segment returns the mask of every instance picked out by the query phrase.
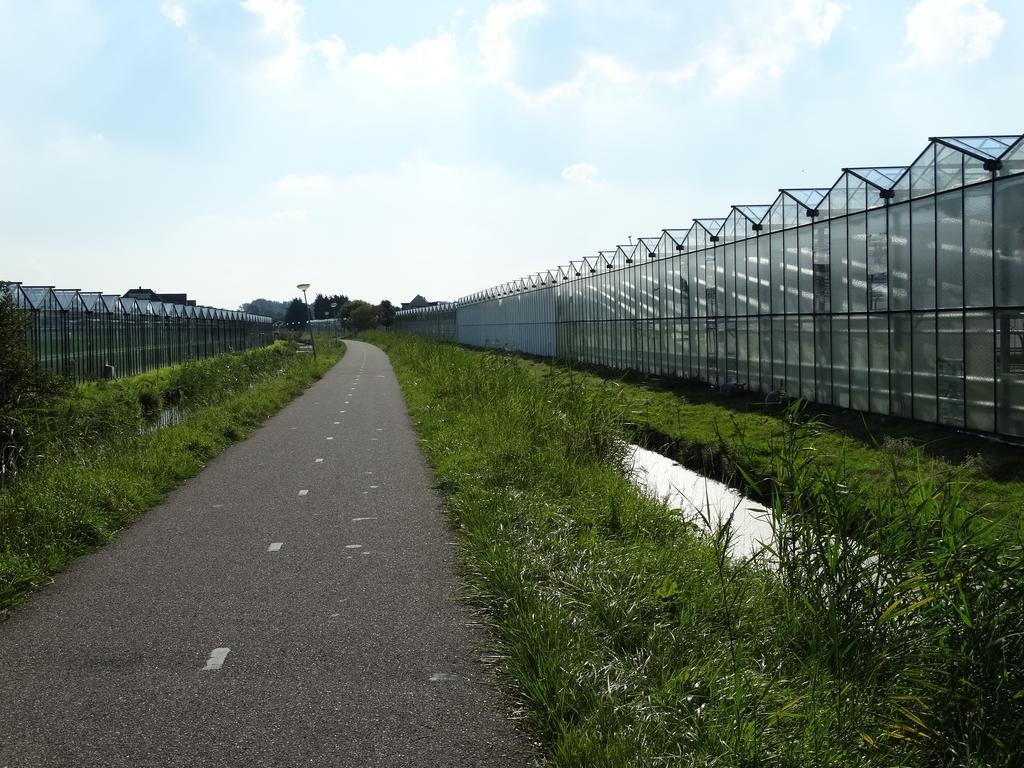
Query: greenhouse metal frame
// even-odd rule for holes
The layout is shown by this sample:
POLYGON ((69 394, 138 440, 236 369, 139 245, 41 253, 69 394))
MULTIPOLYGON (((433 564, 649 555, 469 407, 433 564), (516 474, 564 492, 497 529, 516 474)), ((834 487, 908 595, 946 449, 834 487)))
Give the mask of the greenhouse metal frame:
POLYGON ((33 315, 28 334, 29 343, 40 365, 77 382, 103 378, 111 365, 116 376, 130 376, 152 369, 213 356, 224 352, 245 350, 267 345, 273 340, 271 318, 236 311, 122 297, 118 295, 42 286, 28 286, 15 282, 5 284, 16 307, 33 315))
POLYGON ((1024 138, 1017 136, 935 137, 909 166, 846 167, 829 187, 780 189, 772 204, 732 206, 724 217, 695 219, 688 228, 673 229, 467 296, 451 305, 398 311, 395 327, 473 346, 502 348, 577 362, 699 380, 721 386, 730 381, 761 393, 778 390, 824 404, 1024 438, 1024 138))

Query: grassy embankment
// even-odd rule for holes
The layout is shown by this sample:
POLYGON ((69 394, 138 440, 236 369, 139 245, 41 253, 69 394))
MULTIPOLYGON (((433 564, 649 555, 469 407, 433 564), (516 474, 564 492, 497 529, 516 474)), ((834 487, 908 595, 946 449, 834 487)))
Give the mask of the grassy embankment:
MULTIPOLYGON (((1015 527, 1024 513, 1024 447, 1008 445, 943 427, 905 419, 879 417, 811 404, 805 410, 823 427, 808 442, 807 449, 815 454, 815 465, 833 471, 839 467, 863 486, 893 490, 921 475, 932 477, 938 485, 957 482, 968 504, 995 518, 1009 515, 1008 524, 1015 527)), ((702 384, 591 369, 577 372, 583 385, 600 389, 611 387, 620 403, 624 418, 636 425, 631 436, 651 443, 693 469, 721 473, 723 461, 742 467, 755 479, 772 476, 777 452, 773 449, 786 427, 786 409, 765 405, 758 396, 726 398, 702 384)), ((771 496, 770 484, 760 487, 739 475, 724 478, 757 496, 771 496)), ((545 376, 550 370, 565 368, 562 364, 519 358, 536 376, 545 376)))
POLYGON ((957 483, 898 471, 884 483, 859 484, 838 455, 820 463, 819 441, 833 438, 817 423, 792 419, 760 445, 773 479, 769 484, 776 536, 775 551, 761 562, 735 562, 726 557, 728 526, 707 536, 635 491, 616 464, 636 410, 620 384, 569 371, 392 334, 371 337, 390 354, 452 516, 464 527, 462 564, 509 657, 506 668, 549 750, 552 765, 570 766, 726 765, 731 766, 1014 766, 1024 760, 1024 638, 1022 634, 1021 530, 1004 528, 995 536, 957 483))
POLYGON ((319 359, 297 351, 294 344, 280 342, 258 350, 223 355, 193 363, 156 370, 132 378, 78 385, 59 401, 24 417, 31 434, 28 454, 34 457, 6 487, 0 487, 0 609, 13 604, 74 558, 105 542, 138 514, 161 501, 165 493, 198 471, 225 447, 240 440, 327 371, 344 353, 344 345, 322 338, 318 340, 319 359), (168 408, 173 410, 177 423, 158 428, 159 418, 168 408))

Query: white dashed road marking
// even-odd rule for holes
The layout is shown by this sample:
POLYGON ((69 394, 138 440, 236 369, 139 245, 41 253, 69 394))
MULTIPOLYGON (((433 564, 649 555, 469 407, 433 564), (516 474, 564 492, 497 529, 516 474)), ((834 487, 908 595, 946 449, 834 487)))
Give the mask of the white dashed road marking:
POLYGON ((280 551, 283 545, 283 542, 276 542, 270 544, 267 551, 270 552, 275 552, 280 551))
POLYGON ((351 545, 346 545, 346 549, 361 549, 363 545, 359 544, 349 544, 351 545))
POLYGON ((324 459, 322 458, 316 458, 315 461, 315 463, 323 463, 324 459))
POLYGON ((357 517, 359 518, 353 518, 351 522, 369 521, 378 519, 378 517, 357 517))
POLYGON ((300 496, 304 496, 308 495, 309 491, 306 489, 301 489, 303 490, 299 490, 298 495, 300 496))
POLYGON ((325 439, 329 441, 334 439, 334 437, 332 436, 330 436, 325 439))
POLYGON ((202 671, 218 671, 223 665, 226 657, 230 651, 230 648, 224 647, 213 649, 210 654, 202 671))

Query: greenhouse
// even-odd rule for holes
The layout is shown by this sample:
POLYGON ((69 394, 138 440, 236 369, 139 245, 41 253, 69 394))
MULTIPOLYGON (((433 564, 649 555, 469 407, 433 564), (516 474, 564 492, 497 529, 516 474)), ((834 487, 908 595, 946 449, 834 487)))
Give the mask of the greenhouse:
POLYGON ((151 369, 212 356, 223 352, 249 349, 272 343, 272 319, 237 311, 120 297, 116 295, 9 283, 5 285, 16 307, 32 314, 29 341, 39 363, 56 373, 78 382, 110 376, 130 376, 151 369))
POLYGON ((688 227, 672 229, 467 296, 453 305, 397 312, 395 327, 476 346, 499 348, 660 375, 697 379, 720 386, 730 382, 763 393, 779 390, 825 404, 1024 438, 1024 138, 1015 136, 935 137, 908 166, 846 167, 831 186, 780 189, 772 203, 732 206, 722 217, 694 219, 688 227))

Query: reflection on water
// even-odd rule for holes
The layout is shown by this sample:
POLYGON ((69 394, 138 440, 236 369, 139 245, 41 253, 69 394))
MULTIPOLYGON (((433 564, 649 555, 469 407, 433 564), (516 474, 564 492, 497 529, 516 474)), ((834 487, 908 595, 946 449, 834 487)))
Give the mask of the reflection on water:
POLYGON ((680 511, 684 518, 705 530, 722 525, 733 514, 733 539, 731 553, 734 557, 746 558, 761 550, 763 545, 772 541, 771 513, 768 508, 745 497, 736 490, 688 469, 658 453, 633 445, 628 445, 625 463, 629 478, 638 488, 664 502, 671 509, 680 511))
POLYGON ((145 434, 156 430, 162 428, 178 424, 184 417, 184 410, 180 407, 176 405, 170 405, 155 413, 145 416, 143 424, 139 427, 140 434, 145 434))

